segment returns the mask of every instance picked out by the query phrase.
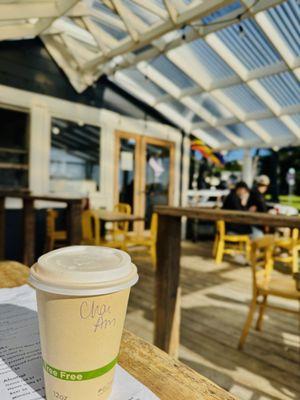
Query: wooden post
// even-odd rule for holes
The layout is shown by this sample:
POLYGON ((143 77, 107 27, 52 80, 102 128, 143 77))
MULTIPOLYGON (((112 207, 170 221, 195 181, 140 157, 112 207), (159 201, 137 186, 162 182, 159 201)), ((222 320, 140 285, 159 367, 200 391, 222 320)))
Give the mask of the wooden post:
POLYGON ((68 241, 69 245, 78 245, 80 244, 82 239, 81 226, 82 208, 82 204, 81 200, 74 200, 68 202, 67 213, 67 227, 68 241))
POLYGON ((1 260, 5 259, 5 197, 0 197, 0 258, 1 260))
POLYGON ((180 253, 181 231, 181 217, 173 216, 159 215, 158 227, 157 250, 156 290, 155 336, 154 341, 155 345, 173 356, 177 356, 178 352, 179 342, 180 300, 180 290, 179 286, 180 270, 180 253))
POLYGON ((23 200, 23 263, 30 267, 35 261, 35 217, 34 202, 33 198, 25 197, 23 200))

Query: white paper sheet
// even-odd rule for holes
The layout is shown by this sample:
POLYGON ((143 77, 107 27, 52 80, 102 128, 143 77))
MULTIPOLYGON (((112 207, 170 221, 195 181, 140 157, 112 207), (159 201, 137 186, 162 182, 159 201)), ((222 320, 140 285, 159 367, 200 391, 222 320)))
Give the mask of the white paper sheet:
MULTIPOLYGON (((45 399, 44 394, 44 388, 43 375, 36 308, 35 292, 29 286, 25 285, 20 287, 11 289, 0 289, 0 400, 38 400, 45 399)), ((121 367, 117 365, 115 379, 112 394, 109 400, 160 400, 150 390, 129 374, 121 367)))

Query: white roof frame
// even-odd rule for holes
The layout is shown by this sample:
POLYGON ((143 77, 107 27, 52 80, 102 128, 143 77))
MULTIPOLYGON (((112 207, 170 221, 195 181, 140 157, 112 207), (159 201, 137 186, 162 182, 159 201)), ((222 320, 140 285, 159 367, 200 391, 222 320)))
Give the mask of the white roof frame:
MULTIPOLYGON (((204 25, 203 18, 232 4, 234 0, 194 0, 188 4, 183 0, 163 0, 162 5, 153 0, 146 1, 142 0, 95 0, 96 6, 92 0, 25 0, 21 3, 16 0, 9 3, 0 4, 0 40, 33 37, 39 34, 49 52, 66 74, 77 91, 81 92, 105 73, 115 82, 156 109, 176 123, 185 131, 196 135, 217 148, 251 147, 254 142, 258 146, 274 146, 280 144, 300 144, 300 130, 295 116, 300 114, 300 103, 294 93, 294 100, 287 102, 279 101, 260 79, 283 73, 300 80, 300 58, 286 44, 285 39, 266 10, 284 2, 284 0, 268 0, 256 2, 252 0, 242 0, 239 8, 234 7, 220 18, 204 25), (282 60, 249 70, 241 59, 216 32, 246 18, 254 19, 271 45, 277 50, 282 60), (190 49, 184 50, 182 46, 199 39, 203 40, 222 62, 233 71, 232 75, 215 78, 201 59, 194 57, 190 49), (180 88, 166 71, 162 71, 150 61, 162 54, 193 82, 194 86, 180 88), (234 88, 238 85, 244 85, 248 92, 255 95, 264 108, 247 112, 243 105, 229 94, 228 88, 234 88), (269 119, 276 119, 290 136, 288 140, 274 139, 273 132, 267 129, 268 124, 259 122, 269 119), (162 95, 151 94, 151 85, 147 86, 134 79, 134 70, 138 71, 162 90, 162 95), (246 126, 252 137, 241 137, 239 131, 230 127, 237 124, 246 126), (213 135, 215 128, 226 139, 223 143, 204 131, 210 129, 213 135), (208 99, 217 110, 212 109, 202 102, 202 98, 208 99), (133 74, 128 75, 126 70, 130 66, 133 70, 133 74), (171 101, 176 101, 180 104, 175 109, 171 101), (181 55, 182 51, 186 52, 188 58, 181 55), (193 115, 198 116, 201 120, 197 122, 193 115)), ((293 15, 293 23, 298 22, 293 15)), ((160 92, 159 88, 152 93, 160 92)))

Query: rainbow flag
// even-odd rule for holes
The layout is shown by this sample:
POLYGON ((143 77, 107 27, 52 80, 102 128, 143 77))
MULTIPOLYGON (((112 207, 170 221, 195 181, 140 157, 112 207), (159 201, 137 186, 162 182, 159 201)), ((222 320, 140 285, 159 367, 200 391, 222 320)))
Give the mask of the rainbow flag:
POLYGON ((225 163, 223 156, 219 153, 213 151, 212 149, 199 139, 193 139, 191 143, 191 149, 199 152, 206 158, 216 165, 219 166, 223 166, 225 163))

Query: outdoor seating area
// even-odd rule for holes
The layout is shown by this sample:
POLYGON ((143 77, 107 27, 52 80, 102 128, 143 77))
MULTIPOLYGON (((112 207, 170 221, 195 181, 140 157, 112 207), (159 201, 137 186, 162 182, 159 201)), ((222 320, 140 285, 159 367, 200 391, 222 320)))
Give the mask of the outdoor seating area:
POLYGON ((300 5, 298 0, 3 0, 0 4, 0 400, 300 400, 300 5))

